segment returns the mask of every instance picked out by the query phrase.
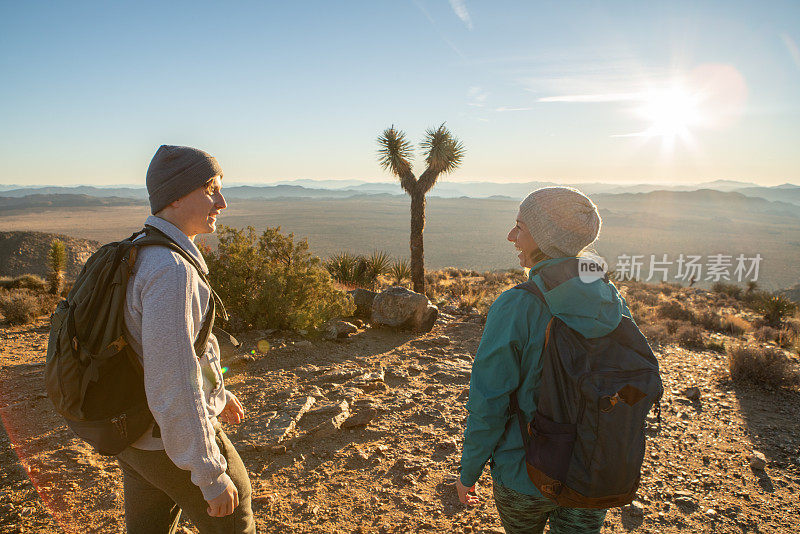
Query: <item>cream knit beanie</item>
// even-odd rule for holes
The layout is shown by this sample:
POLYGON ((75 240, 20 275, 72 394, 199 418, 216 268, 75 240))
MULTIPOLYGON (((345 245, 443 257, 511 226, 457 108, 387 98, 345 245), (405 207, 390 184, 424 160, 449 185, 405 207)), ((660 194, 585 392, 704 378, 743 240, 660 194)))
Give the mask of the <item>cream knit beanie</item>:
POLYGON ((542 252, 551 257, 575 256, 597 239, 601 225, 601 220, 596 205, 578 190, 567 187, 544 187, 533 192, 520 204, 518 217, 528 228, 534 240, 542 252))

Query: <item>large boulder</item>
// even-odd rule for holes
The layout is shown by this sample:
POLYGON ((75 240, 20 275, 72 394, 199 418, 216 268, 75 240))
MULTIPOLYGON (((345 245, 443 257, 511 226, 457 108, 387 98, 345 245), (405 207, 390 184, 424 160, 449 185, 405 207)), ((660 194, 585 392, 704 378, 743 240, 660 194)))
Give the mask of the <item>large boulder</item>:
POLYGON ((376 292, 361 288, 357 288, 348 292, 353 297, 355 308, 354 316, 367 320, 371 317, 373 301, 377 294, 376 292))
POLYGON ((438 308, 430 302, 426 296, 398 286, 393 286, 379 293, 375 296, 372 304, 371 319, 374 324, 406 329, 421 332, 427 332, 431 330, 438 316, 438 308))

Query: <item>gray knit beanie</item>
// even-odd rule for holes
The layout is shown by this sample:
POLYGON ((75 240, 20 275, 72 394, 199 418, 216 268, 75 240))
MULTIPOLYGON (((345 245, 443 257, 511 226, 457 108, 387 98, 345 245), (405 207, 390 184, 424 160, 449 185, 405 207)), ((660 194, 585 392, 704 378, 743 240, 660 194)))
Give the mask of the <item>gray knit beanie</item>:
POLYGON ((585 248, 595 241, 599 233, 601 221, 596 205, 578 190, 567 187, 544 187, 533 192, 520 204, 518 218, 527 226, 534 240, 542 252, 551 257, 575 256, 585 248))
POLYGON ((181 198, 187 194, 202 186, 215 176, 222 176, 222 170, 216 159, 204 151, 190 147, 161 145, 151 161, 146 176, 146 183, 152 214, 160 211, 172 202, 181 198))

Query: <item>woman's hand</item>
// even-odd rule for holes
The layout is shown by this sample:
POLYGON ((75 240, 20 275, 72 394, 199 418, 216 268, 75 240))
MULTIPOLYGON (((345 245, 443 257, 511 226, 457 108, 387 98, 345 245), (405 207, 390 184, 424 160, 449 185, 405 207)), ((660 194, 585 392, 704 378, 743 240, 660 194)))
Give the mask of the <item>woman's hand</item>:
POLYGON ((469 488, 463 485, 459 476, 456 480, 455 484, 458 494, 460 502, 468 506, 473 506, 478 504, 480 500, 477 494, 476 484, 469 488))

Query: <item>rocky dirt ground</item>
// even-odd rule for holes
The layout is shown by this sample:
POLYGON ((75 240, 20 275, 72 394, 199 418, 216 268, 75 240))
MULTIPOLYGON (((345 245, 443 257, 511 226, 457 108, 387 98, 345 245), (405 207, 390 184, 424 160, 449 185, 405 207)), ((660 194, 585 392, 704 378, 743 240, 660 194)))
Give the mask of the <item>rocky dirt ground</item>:
MULTIPOLYGON (((280 332, 253 332, 243 337, 245 351, 228 359, 227 386, 239 396, 248 411, 245 423, 226 428, 251 473, 258 532, 503 532, 493 504, 488 473, 479 480, 480 506, 468 509, 458 502, 453 484, 457 472, 471 364, 483 328, 481 314, 442 314, 430 334, 420 335, 363 327, 347 340, 311 341, 280 332)), ((712 532, 797 533, 800 529, 800 394, 795 390, 753 388, 728 381, 726 355, 708 351, 694 352, 670 345, 658 348, 665 386, 662 427, 651 429, 639 498, 632 506, 609 512, 603 532, 675 533, 712 532), (766 468, 750 462, 754 449, 764 454, 766 468)), ((32 325, 0 328, 0 413, 6 433, 0 434, 0 533, 123 532, 122 476, 114 461, 98 455, 71 434, 46 399, 42 383, 48 322, 42 317, 32 325)), ((195 532, 187 521, 182 532, 195 532)))

